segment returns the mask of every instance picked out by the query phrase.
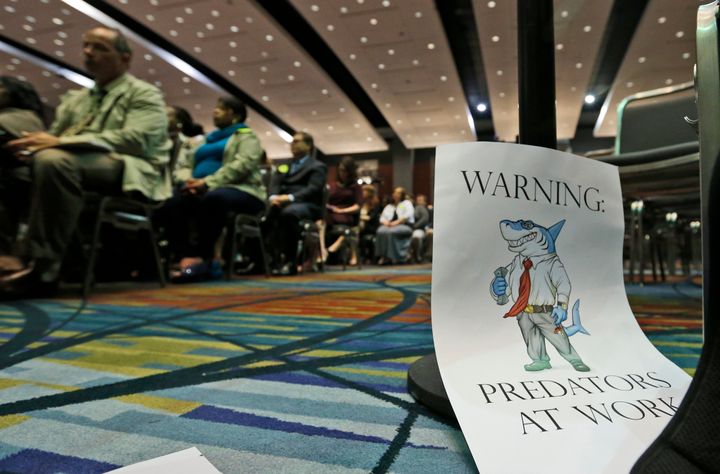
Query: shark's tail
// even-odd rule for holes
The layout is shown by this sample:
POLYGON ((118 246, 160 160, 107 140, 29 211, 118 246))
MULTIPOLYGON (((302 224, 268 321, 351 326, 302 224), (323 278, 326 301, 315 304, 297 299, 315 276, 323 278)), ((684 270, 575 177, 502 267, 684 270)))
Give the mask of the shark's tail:
POLYGON ((572 325, 564 328, 566 333, 568 337, 573 335, 579 332, 587 335, 591 335, 582 325, 580 317, 579 308, 579 304, 580 302, 578 298, 574 304, 572 310, 572 325))

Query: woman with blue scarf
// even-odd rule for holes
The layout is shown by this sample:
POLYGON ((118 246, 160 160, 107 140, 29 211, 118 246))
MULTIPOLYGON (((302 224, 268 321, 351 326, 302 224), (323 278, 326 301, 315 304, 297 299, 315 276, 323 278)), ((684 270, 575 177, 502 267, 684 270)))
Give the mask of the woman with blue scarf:
POLYGON ((262 181, 260 167, 263 151, 258 138, 252 130, 244 124, 247 114, 245 105, 237 99, 230 97, 221 97, 213 110, 213 121, 217 129, 209 134, 198 148, 180 159, 174 174, 177 186, 174 195, 165 203, 159 213, 159 223, 165 228, 173 253, 181 257, 179 269, 171 275, 175 281, 195 281, 222 276, 222 265, 220 260, 215 258, 215 247, 225 225, 229 212, 257 215, 265 208, 266 191, 262 181), (191 237, 193 223, 197 234, 196 244, 191 237))

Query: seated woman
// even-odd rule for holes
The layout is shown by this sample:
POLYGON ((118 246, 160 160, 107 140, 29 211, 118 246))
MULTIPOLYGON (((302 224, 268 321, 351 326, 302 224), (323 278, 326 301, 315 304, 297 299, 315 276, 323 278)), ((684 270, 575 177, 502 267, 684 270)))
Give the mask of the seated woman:
POLYGON ((190 177, 188 172, 192 167, 192 160, 194 149, 202 143, 203 130, 201 125, 195 123, 190 113, 184 108, 177 106, 166 106, 166 112, 168 119, 168 134, 172 143, 170 164, 169 167, 171 171, 173 183, 175 185, 181 184, 190 177), (179 173, 185 176, 177 175, 179 173))
MULTIPOLYGON (((324 252, 324 237, 321 240, 324 259, 326 253, 335 253, 340 249, 345 239, 345 230, 358 224, 359 218, 360 205, 362 198, 361 189, 357 182, 357 165, 351 157, 347 156, 342 159, 337 168, 337 178, 335 183, 331 183, 327 206, 327 213, 325 221, 327 233, 336 240, 324 252)), ((351 246, 351 253, 349 265, 357 265, 357 249, 351 246)))
POLYGON ((385 206, 380 217, 380 226, 376 232, 375 254, 378 259, 378 264, 395 263, 405 260, 410 243, 412 232, 411 226, 414 222, 414 209, 411 201, 407 199, 407 195, 405 189, 401 187, 396 187, 392 195, 392 202, 385 206))
POLYGON ((191 162, 184 168, 176 170, 175 176, 183 182, 176 189, 173 197, 166 201, 158 213, 159 224, 165 228, 171 248, 175 254, 182 257, 178 271, 171 275, 176 281, 196 281, 221 276, 222 264, 215 251, 216 244, 226 224, 229 213, 259 214, 265 207, 264 199, 266 194, 260 171, 260 162, 263 152, 260 142, 255 133, 244 124, 247 114, 245 105, 237 99, 230 97, 221 97, 213 110, 213 122, 218 129, 208 134, 203 143, 191 155, 191 162), (191 224, 196 226, 197 242, 191 240, 191 224))
POLYGON ((382 209, 375 187, 371 184, 367 184, 362 187, 362 205, 360 211, 359 221, 360 235, 359 237, 360 253, 363 259, 371 259, 374 254, 374 242, 377 231, 380 224, 379 220, 382 209))
POLYGON ((0 256, 0 272, 12 272, 23 268, 22 262, 18 258, 8 256, 8 254, 17 253, 16 243, 20 241, 17 237, 21 222, 25 220, 29 211, 31 175, 29 161, 19 158, 3 147, 8 141, 21 136, 23 132, 31 132, 44 131, 43 107, 40 99, 32 84, 9 76, 0 76, 0 256))

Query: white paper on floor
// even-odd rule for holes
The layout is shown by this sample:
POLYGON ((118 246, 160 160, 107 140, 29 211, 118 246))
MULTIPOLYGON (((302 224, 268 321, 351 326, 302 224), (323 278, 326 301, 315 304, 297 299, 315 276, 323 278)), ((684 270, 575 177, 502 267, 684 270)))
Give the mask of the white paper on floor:
POLYGON ((469 143, 439 146, 436 153, 432 298, 432 323, 435 348, 443 382, 480 472, 487 473, 625 473, 664 428, 678 407, 691 379, 687 374, 657 351, 643 333, 630 310, 624 288, 622 261, 624 220, 619 174, 616 167, 558 151, 522 145, 497 143, 469 143))
POLYGON ((195 446, 184 450, 110 471, 108 474, 212 474, 220 474, 220 471, 213 466, 195 446))

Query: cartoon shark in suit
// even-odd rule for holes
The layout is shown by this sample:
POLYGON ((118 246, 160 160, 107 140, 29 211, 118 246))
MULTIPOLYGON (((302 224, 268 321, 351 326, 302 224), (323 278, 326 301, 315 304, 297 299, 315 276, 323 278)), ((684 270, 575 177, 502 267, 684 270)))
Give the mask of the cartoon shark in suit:
POLYGON ((567 310, 571 289, 571 283, 564 267, 556 252, 555 242, 564 224, 564 219, 547 229, 529 220, 501 220, 500 225, 501 235, 508 244, 508 250, 516 254, 509 265, 497 269, 490 286, 491 296, 500 304, 506 304, 511 298, 514 303, 504 317, 516 317, 532 363, 524 365, 526 371, 539 371, 552 368, 547 354, 545 341, 550 342, 562 357, 568 361, 576 371, 585 372, 589 370, 569 341, 569 336, 578 332, 589 334, 580 322, 579 300, 573 305, 571 326, 561 325, 567 318, 567 310))

